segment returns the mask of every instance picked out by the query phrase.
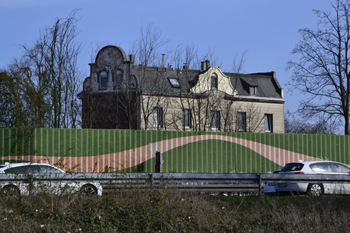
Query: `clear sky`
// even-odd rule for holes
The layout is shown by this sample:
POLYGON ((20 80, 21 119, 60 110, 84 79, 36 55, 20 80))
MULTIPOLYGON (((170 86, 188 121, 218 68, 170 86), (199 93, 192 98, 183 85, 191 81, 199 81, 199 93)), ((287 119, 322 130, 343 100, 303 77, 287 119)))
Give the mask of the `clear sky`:
POLYGON ((285 71, 287 61, 298 59, 290 53, 301 37, 298 33, 298 29, 307 27, 316 29, 317 25, 317 19, 312 9, 331 11, 331 0, 199 0, 99 0, 0 0, 0 69, 5 67, 15 58, 19 58, 23 52, 20 47, 21 44, 32 45, 41 30, 54 24, 56 18, 66 18, 73 9, 80 9, 76 14, 76 18, 80 18, 77 27, 80 32, 77 40, 83 42, 85 46, 79 58, 79 66, 85 72, 85 76, 89 76, 89 66, 92 48, 101 43, 120 46, 128 54, 133 42, 140 36, 140 27, 151 23, 160 28, 165 35, 170 41, 164 48, 164 54, 167 48, 174 48, 178 45, 190 42, 196 45, 200 54, 204 54, 208 48, 212 48, 222 64, 221 71, 230 72, 233 59, 236 55, 247 51, 243 72, 247 73, 276 71, 277 78, 285 91, 285 110, 296 111, 298 104, 298 100, 304 97, 297 92, 292 92, 285 84, 291 79, 292 71, 285 71))

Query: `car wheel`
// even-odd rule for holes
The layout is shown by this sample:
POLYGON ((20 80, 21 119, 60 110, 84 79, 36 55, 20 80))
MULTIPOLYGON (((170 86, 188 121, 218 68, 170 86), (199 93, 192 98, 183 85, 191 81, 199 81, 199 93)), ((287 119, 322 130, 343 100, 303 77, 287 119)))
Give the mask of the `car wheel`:
POLYGON ((0 192, 0 195, 3 197, 20 198, 20 192, 19 188, 13 185, 8 185, 4 187, 3 187, 0 192))
POLYGON ((309 184, 307 192, 308 195, 313 196, 320 196, 324 194, 324 188, 322 184, 309 184))
POLYGON ((98 194, 97 189, 96 187, 90 184, 85 184, 87 185, 83 185, 81 188, 79 193, 84 196, 93 196, 98 194))

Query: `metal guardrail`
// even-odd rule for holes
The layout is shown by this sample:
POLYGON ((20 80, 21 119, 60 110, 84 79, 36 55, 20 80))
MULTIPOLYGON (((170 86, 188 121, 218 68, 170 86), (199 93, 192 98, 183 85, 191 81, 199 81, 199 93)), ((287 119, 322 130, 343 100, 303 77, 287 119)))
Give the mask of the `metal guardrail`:
POLYGON ((103 188, 104 193, 115 191, 129 191, 133 189, 151 188, 157 190, 162 190, 166 189, 181 192, 219 193, 232 192, 255 192, 261 195, 264 183, 287 183, 291 182, 296 183, 350 183, 350 174, 338 175, 334 175, 314 174, 310 175, 304 174, 278 174, 234 173, 63 173, 61 174, 50 174, 46 175, 38 174, 0 174, 0 183, 5 182, 20 181, 24 182, 47 181, 68 181, 77 182, 90 180, 94 182, 100 182, 103 188))

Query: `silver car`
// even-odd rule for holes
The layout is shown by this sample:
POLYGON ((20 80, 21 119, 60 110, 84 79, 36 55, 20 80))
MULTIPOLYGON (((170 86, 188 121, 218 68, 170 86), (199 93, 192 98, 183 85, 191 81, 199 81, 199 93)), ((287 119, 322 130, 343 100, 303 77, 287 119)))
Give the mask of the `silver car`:
POLYGON ((102 186, 97 182, 90 180, 80 180, 75 182, 65 178, 65 171, 62 170, 52 165, 43 163, 6 163, 0 166, 0 177, 9 177, 6 175, 12 175, 12 178, 6 179, 0 183, 0 195, 3 196, 15 195, 13 196, 29 195, 38 192, 48 192, 56 194, 59 194, 63 192, 68 193, 80 193, 84 195, 102 195, 102 186), (48 179, 46 175, 55 176, 55 174, 64 179, 48 179), (33 179, 32 182, 28 180, 33 179))
MULTIPOLYGON (((277 183, 266 183, 263 190, 264 194, 272 195, 276 194, 276 188, 275 188, 277 185, 277 183)), ((275 174, 276 174, 280 172, 280 170, 277 170, 272 173, 275 174)))
MULTIPOLYGON (((339 174, 348 175, 350 171, 350 168, 344 164, 338 162, 328 161, 299 161, 297 162, 289 163, 284 166, 278 174, 339 174)), ((319 196, 325 194, 350 194, 350 184, 321 183, 279 183, 275 186, 276 192, 281 193, 291 192, 300 193, 306 193, 313 196, 319 196)))

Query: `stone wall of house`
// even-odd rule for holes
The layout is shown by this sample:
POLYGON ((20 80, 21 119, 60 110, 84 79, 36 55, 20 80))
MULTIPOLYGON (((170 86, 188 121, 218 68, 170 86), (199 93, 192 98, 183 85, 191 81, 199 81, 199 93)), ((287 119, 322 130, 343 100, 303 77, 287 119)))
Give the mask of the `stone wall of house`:
MULTIPOLYGON (((124 128, 155 130, 211 131, 230 132, 244 131, 249 132, 265 132, 265 114, 272 118, 272 126, 271 131, 275 133, 284 133, 284 97, 267 98, 256 95, 241 94, 237 90, 237 83, 233 84, 231 78, 222 72, 219 68, 214 66, 210 67, 209 61, 205 61, 206 66, 200 70, 176 69, 170 67, 154 67, 135 65, 135 55, 129 55, 129 59, 121 48, 114 46, 106 46, 99 51, 94 62, 90 64, 90 76, 84 80, 83 91, 80 95, 83 103, 83 110, 82 115, 84 128, 124 128), (184 125, 184 109, 191 112, 191 125, 184 125), (212 114, 217 114, 220 124, 212 128, 212 114), (157 119, 163 124, 155 124, 155 109, 160 109, 161 118, 157 119), (177 79, 181 85, 175 87, 171 84, 170 79, 177 79), (243 129, 241 120, 242 113, 244 113, 245 121, 243 129)), ((271 87, 265 90, 276 90, 271 87)), ((282 90, 279 86, 276 91, 282 90)))
POLYGON ((146 95, 142 96, 141 100, 145 106, 149 107, 141 110, 141 129, 158 130, 174 130, 197 131, 211 131, 234 132, 240 131, 237 127, 237 112, 246 112, 246 132, 265 132, 265 114, 272 114, 273 120, 273 133, 284 133, 284 103, 238 101, 225 99, 222 92, 216 92, 210 96, 201 98, 183 97, 152 96, 146 95), (220 125, 219 129, 211 129, 211 111, 220 111, 220 125), (162 126, 157 126, 154 122, 154 108, 162 108, 163 117, 163 122, 162 126), (183 124, 183 109, 190 109, 192 117, 191 126, 186 128, 183 124), (145 121, 148 121, 147 126, 145 121))

